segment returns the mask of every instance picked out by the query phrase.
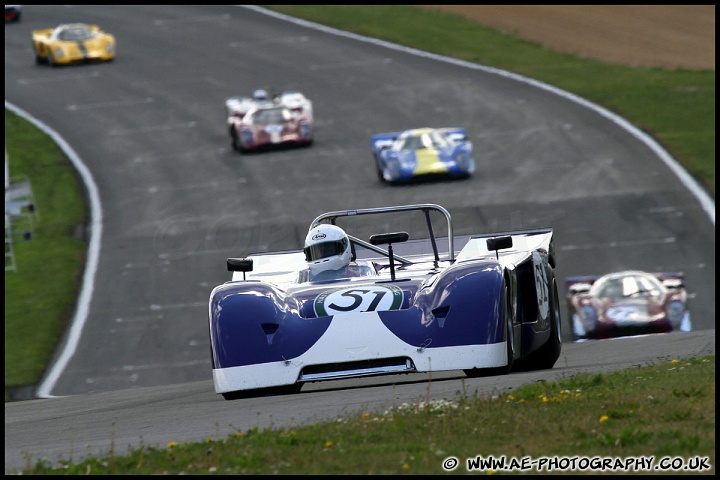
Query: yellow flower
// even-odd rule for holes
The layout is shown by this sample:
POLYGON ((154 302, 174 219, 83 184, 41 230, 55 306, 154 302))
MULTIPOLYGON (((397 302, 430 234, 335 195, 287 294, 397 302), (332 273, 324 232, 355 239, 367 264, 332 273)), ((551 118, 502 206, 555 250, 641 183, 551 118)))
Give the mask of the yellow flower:
POLYGON ((361 420, 364 421, 368 420, 370 418, 370 414, 369 413, 365 413, 361 416, 361 420))
POLYGON ((678 362, 680 361, 675 359, 670 362, 673 364, 675 364, 680 363, 678 362))
POLYGON ((516 398, 513 395, 509 394, 507 398, 509 399, 507 400, 513 400, 516 398))
POLYGON ((172 441, 168 443, 168 448, 173 448, 178 444, 174 441, 172 441))
POLYGON ((609 418, 608 416, 604 415, 599 418, 599 422, 602 423, 608 420, 609 418))
POLYGON ((234 435, 238 438, 239 438, 243 437, 243 433, 239 431, 234 435))
POLYGON ((410 467, 408 463, 404 463, 401 468, 402 468, 402 470, 406 471, 410 469, 410 467))
POLYGON ((333 446, 333 442, 331 441, 327 441, 325 444, 325 448, 329 448, 333 446))

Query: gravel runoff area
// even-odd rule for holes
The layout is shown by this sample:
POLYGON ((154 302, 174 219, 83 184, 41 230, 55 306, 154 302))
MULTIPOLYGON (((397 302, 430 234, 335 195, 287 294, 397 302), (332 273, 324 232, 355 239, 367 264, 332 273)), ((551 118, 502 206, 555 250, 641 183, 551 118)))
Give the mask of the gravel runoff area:
POLYGON ((482 24, 513 34, 559 52, 575 54, 612 63, 634 66, 697 70, 715 70, 715 5, 509 5, 416 5, 419 7, 446 11, 463 15, 482 24))

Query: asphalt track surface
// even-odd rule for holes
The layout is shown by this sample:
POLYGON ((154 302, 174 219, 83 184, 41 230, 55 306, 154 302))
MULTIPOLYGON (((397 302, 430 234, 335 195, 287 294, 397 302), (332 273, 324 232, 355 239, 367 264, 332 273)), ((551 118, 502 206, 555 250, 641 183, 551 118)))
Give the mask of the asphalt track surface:
POLYGON ((453 396, 460 391, 498 392, 540 379, 558 379, 583 371, 603 371, 689 356, 714 354, 715 206, 649 137, 603 109, 553 88, 501 72, 309 26, 238 6, 26 6, 22 22, 5 28, 5 104, 23 112, 49 131, 78 164, 93 205, 91 265, 73 329, 38 392, 42 399, 6 404, 5 432, 6 471, 24 466, 25 454, 52 461, 108 452, 112 441, 118 454, 127 446, 222 437, 238 429, 301 424, 406 401, 453 396), (325 211, 434 202, 451 211, 457 234, 554 227, 560 285, 565 277, 633 268, 656 271, 685 271, 692 304, 693 333, 571 344, 567 327, 562 354, 554 370, 509 375, 501 378, 466 379, 461 375, 409 377, 307 385, 299 395, 227 402, 212 390, 206 306, 211 288, 229 279, 224 259, 257 251, 300 248, 310 221, 325 211), (394 187, 378 183, 368 145, 371 134, 421 126, 466 126, 475 145, 477 172, 469 180, 394 187), (249 93, 258 86, 300 90, 313 100, 316 121, 313 147, 245 155, 232 151, 225 125, 224 99, 249 93), (57 68, 34 65, 29 31, 78 20, 98 24, 118 38, 118 57, 113 63, 57 68))

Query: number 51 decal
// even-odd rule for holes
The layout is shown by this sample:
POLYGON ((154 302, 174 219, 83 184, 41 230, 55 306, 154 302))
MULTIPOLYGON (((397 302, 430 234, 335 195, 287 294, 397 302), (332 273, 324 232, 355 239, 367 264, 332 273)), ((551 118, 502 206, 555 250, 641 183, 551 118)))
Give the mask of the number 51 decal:
POLYGON ((326 316, 345 313, 396 310, 402 306, 403 298, 403 292, 399 287, 391 285, 367 284, 369 285, 356 285, 328 290, 320 294, 314 301, 314 308, 317 316, 326 316))

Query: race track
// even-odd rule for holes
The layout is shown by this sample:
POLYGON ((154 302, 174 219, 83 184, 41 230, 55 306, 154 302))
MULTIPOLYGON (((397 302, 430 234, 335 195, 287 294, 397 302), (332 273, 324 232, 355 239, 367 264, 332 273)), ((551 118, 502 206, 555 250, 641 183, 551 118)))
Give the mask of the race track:
MULTIPOLYGON (((715 214, 670 167, 672 159, 641 132, 598 107, 551 88, 506 73, 387 46, 234 6, 26 6, 22 22, 5 28, 5 100, 63 138, 90 172, 102 215, 94 288, 76 345, 57 353, 68 360, 48 374, 40 392, 54 398, 6 404, 6 469, 22 465, 22 452, 51 456, 83 451, 88 443, 102 449, 114 429, 127 444, 201 439, 210 430, 223 437, 230 427, 246 430, 252 424, 303 422, 397 399, 412 400, 426 391, 425 378, 396 387, 387 379, 364 389, 361 382, 320 388, 310 384, 298 396, 226 402, 212 391, 207 324, 207 302, 211 288, 229 278, 224 259, 256 251, 300 248, 311 219, 326 211, 418 203, 439 203, 452 213, 457 235, 551 226, 555 232, 559 278, 633 268, 656 271, 684 271, 691 296, 694 334, 569 345, 569 334, 554 371, 513 375, 498 379, 473 379, 469 386, 487 391, 574 372, 652 363, 670 356, 714 355, 715 214), (468 180, 395 187, 378 183, 369 148, 371 134, 419 126, 465 126, 475 146, 477 173, 468 180), (313 147, 245 155, 232 151, 225 125, 224 99, 248 93, 259 86, 299 90, 313 100, 316 121, 313 147), (34 65, 29 31, 75 20, 95 22, 118 38, 118 57, 113 63, 61 68, 34 65)), ((433 396, 453 395, 465 378, 434 382, 433 396)))

